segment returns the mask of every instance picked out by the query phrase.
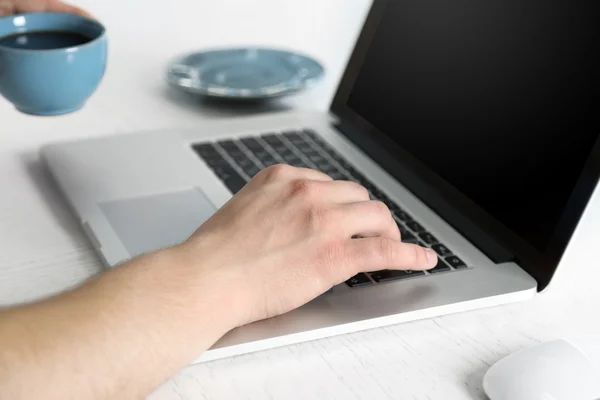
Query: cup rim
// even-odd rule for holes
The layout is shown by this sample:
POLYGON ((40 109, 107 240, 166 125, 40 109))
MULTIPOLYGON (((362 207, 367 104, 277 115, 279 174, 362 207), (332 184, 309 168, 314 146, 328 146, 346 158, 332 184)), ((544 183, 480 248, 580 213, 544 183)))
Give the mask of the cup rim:
MULTIPOLYGON (((93 45, 104 38, 106 34, 106 29, 104 25, 97 20, 80 15, 68 13, 48 12, 34 12, 30 13, 23 13, 15 14, 0 19, 1 22, 5 18, 8 20, 20 17, 43 16, 70 16, 77 19, 95 24, 100 28, 100 34, 93 39, 83 44, 75 46, 50 49, 24 49, 11 47, 0 45, 0 50, 9 52, 26 53, 37 53, 60 52, 73 52, 93 45)), ((28 32, 35 32, 35 30, 31 30, 28 32)))

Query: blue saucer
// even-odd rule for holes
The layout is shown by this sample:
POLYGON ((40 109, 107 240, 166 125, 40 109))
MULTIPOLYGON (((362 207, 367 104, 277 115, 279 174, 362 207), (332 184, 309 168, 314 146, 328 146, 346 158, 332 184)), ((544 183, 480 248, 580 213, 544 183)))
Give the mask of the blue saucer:
POLYGON ((278 50, 255 48, 241 49, 218 50, 189 54, 179 58, 172 62, 168 69, 167 76, 168 83, 185 91, 200 95, 220 98, 257 100, 293 94, 312 86, 324 76, 324 69, 317 61, 302 55, 278 50))

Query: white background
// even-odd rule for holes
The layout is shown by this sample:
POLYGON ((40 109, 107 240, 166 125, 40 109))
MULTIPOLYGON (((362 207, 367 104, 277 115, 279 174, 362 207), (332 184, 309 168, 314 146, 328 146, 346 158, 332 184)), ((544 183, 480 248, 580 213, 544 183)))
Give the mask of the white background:
MULTIPOLYGON (((39 118, 22 115, 0 98, 0 306, 16 304, 53 294, 70 287, 101 271, 100 263, 39 164, 37 152, 41 144, 65 138, 84 137, 166 127, 193 127, 211 119, 258 112, 255 108, 217 109, 167 89, 163 80, 165 65, 182 52, 224 46, 257 45, 281 47, 307 53, 322 61, 328 70, 327 80, 315 90, 275 105, 274 109, 295 107, 327 109, 370 4, 369 0, 144 0, 84 0, 77 2, 107 25, 110 43, 109 67, 102 85, 83 110, 71 115, 53 118, 39 118)), ((212 399, 484 399, 480 380, 489 366, 511 352, 539 342, 566 335, 600 333, 600 309, 597 223, 600 219, 600 204, 595 200, 563 262, 556 281, 550 291, 532 301, 362 332, 233 358, 187 368, 152 394, 151 400, 212 399)))

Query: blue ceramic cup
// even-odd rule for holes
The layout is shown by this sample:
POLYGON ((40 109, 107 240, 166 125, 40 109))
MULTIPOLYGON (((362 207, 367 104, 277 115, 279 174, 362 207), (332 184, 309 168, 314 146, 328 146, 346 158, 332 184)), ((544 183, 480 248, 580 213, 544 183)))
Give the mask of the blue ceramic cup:
POLYGON ((59 115, 69 113, 80 109, 97 88, 105 73, 107 58, 107 41, 105 35, 105 28, 98 22, 78 15, 53 13, 33 13, 0 18, 0 94, 22 112, 35 115, 59 115))

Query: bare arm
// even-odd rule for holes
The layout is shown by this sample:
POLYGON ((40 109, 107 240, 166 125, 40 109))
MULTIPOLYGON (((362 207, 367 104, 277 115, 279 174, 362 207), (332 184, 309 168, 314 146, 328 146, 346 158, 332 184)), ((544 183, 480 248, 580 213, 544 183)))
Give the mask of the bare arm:
POLYGON ((218 297, 227 293, 207 274, 191 274, 177 258, 176 250, 167 250, 135 261, 110 272, 74 291, 35 305, 0 313, 0 399, 87 399, 140 398, 210 346, 231 327, 235 320, 233 316, 213 306, 217 303, 225 308, 230 299, 218 297))
POLYGON ((387 208, 381 203, 370 201, 365 189, 351 182, 335 182, 318 172, 277 165, 261 173, 182 245, 140 258, 109 272, 74 291, 40 303, 0 314, 0 398, 88 399, 141 398, 198 357, 225 333, 235 327, 290 311, 361 271, 372 271, 386 268, 413 269, 432 268, 437 257, 419 246, 401 244, 398 229, 387 208))

